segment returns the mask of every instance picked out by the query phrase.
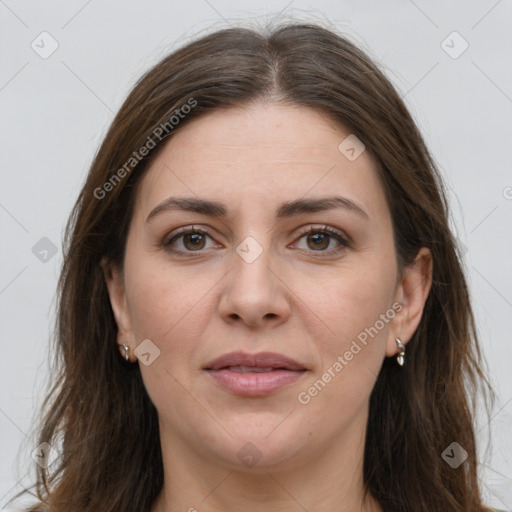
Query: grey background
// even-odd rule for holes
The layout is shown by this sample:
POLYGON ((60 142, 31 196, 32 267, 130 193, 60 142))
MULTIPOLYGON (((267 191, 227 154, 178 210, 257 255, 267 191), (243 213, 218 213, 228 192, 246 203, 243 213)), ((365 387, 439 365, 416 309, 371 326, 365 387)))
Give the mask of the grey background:
POLYGON ((263 22, 272 17, 328 22, 344 32, 378 61, 402 94, 423 132, 449 188, 454 231, 465 248, 465 261, 483 348, 499 396, 489 424, 483 414, 476 419, 482 457, 481 478, 487 504, 512 510, 512 344, 511 339, 512 275, 510 271, 512 203, 512 68, 512 0, 450 1, 400 0, 372 1, 255 0, 240 2, 225 0, 193 0, 177 3, 155 0, 146 2, 83 0, 47 2, 0 0, 0 110, 2 118, 0 212, 1 239, 0 282, 1 339, 0 378, 0 507, 4 507, 10 497, 28 483, 27 468, 35 444, 31 427, 48 378, 48 340, 54 317, 54 293, 61 260, 61 232, 97 147, 117 109, 140 74, 170 51, 198 35, 236 23, 263 22), (40 53, 58 44, 57 50, 45 59, 31 47, 32 43, 40 53), (57 43, 40 34, 46 30, 57 43), (466 40, 469 46, 460 56, 466 40))

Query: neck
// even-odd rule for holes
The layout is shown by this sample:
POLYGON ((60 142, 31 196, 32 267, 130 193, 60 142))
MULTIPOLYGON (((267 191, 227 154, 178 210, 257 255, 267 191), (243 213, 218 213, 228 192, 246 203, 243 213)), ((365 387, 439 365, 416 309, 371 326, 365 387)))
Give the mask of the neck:
POLYGON ((216 512, 242 509, 246 512, 295 512, 300 509, 318 512, 383 512, 378 502, 371 496, 364 497, 363 477, 364 425, 353 425, 356 436, 348 436, 319 450, 313 442, 308 453, 304 451, 280 463, 255 466, 241 469, 239 465, 224 463, 207 458, 201 453, 188 449, 189 444, 181 442, 171 436, 162 438, 162 452, 164 464, 164 486, 151 512, 170 512, 176 510, 192 512, 216 512))

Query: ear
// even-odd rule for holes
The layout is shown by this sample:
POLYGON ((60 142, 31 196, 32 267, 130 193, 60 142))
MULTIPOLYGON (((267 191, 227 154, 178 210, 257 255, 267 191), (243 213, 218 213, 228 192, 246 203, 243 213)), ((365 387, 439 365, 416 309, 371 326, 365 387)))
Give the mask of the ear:
MULTIPOLYGON (((123 273, 117 267, 113 265, 104 257, 101 261, 101 265, 103 272, 112 308, 117 326, 117 345, 124 343, 129 346, 130 362, 136 361, 136 357, 133 356, 136 345, 131 323, 126 297, 123 273)), ((120 354, 124 357, 125 353, 124 349, 120 345, 120 354)))
POLYGON ((386 346, 386 356, 391 357, 397 354, 399 350, 395 338, 398 337, 405 346, 409 342, 417 328, 421 320, 425 304, 431 288, 433 264, 432 257, 429 249, 423 246, 418 252, 414 261, 404 269, 400 282, 398 284, 395 295, 395 301, 403 306, 396 314, 393 320, 386 346))

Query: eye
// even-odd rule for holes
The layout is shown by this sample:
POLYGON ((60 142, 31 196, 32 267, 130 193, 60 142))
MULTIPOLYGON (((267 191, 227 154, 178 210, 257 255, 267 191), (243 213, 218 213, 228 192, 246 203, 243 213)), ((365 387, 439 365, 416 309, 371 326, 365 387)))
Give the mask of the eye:
MULTIPOLYGON (((307 246, 306 248, 300 247, 298 249, 331 254, 336 253, 350 246, 350 242, 337 230, 325 225, 321 227, 311 226, 304 230, 299 240, 305 239, 307 246), (338 245, 333 248, 333 242, 338 245)), ((207 248, 207 239, 213 240, 207 230, 195 228, 194 226, 190 226, 181 228, 167 237, 162 244, 165 250, 177 254, 185 254, 195 252, 199 253, 207 248)))
POLYGON ((306 250, 311 250, 315 252, 337 253, 345 248, 350 247, 349 241, 339 231, 327 226, 320 227, 310 226, 302 235, 299 239, 304 239, 307 245, 306 250), (337 245, 337 247, 329 249, 329 247, 333 245, 333 239, 337 245))
POLYGON ((198 252, 205 249, 207 238, 211 238, 207 231, 202 229, 198 229, 192 226, 182 228, 165 239, 162 245, 167 250, 174 253, 183 253, 198 252))

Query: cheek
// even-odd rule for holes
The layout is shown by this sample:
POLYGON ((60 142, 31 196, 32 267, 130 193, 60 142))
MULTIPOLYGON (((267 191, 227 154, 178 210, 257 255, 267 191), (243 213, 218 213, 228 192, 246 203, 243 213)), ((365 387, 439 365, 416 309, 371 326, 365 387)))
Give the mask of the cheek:
POLYGON ((322 359, 320 372, 332 367, 341 355, 344 375, 351 374, 351 382, 366 382, 368 375, 377 374, 385 354, 386 341, 391 321, 395 313, 392 307, 392 300, 396 273, 391 259, 384 256, 380 258, 371 257, 348 263, 338 270, 336 276, 332 275, 316 288, 309 287, 309 299, 307 303, 310 310, 314 311, 322 322, 328 329, 317 330, 317 335, 311 333, 316 341, 316 350, 322 359))
POLYGON ((392 316, 389 312, 394 313, 389 304, 389 300, 391 288, 381 275, 379 280, 372 274, 354 274, 349 277, 331 282, 331 286, 324 290, 323 300, 310 305, 313 310, 316 306, 324 321, 329 327, 329 334, 315 337, 315 349, 320 358, 318 367, 312 376, 301 387, 297 400, 307 416, 306 423, 312 429, 316 423, 315 418, 325 418, 326 414, 331 417, 330 425, 324 427, 334 434, 342 423, 347 429, 350 422, 365 410, 385 355, 386 337, 392 316))
POLYGON ((190 401, 184 389, 193 389, 191 378, 197 375, 190 369, 194 364, 198 341, 204 329, 204 325, 211 316, 205 309, 207 301, 201 300, 213 285, 210 278, 204 275, 202 279, 194 278, 193 271, 186 269, 179 272, 171 271, 167 265, 162 263, 162 256, 142 254, 138 257, 126 262, 126 280, 128 303, 132 328, 137 344, 146 339, 150 339, 159 349, 159 356, 147 367, 139 361, 140 370, 147 391, 158 410, 175 425, 183 421, 180 415, 195 417, 197 422, 204 421, 194 401, 190 401))
POLYGON ((149 337, 162 351, 169 352, 186 352, 187 339, 192 339, 202 331, 202 324, 209 316, 204 310, 207 301, 203 300, 214 284, 212 277, 204 275, 199 280, 192 267, 173 271, 164 263, 161 255, 155 253, 151 255, 144 254, 136 255, 125 262, 126 274, 126 289, 129 311, 132 327, 137 343, 149 337), (179 344, 173 341, 179 340, 179 344))
POLYGON ((331 328, 335 337, 353 336, 359 331, 374 324, 381 314, 385 313, 391 306, 390 302, 394 292, 394 273, 391 268, 374 261, 351 264, 339 269, 336 276, 331 275, 329 279, 324 280, 322 285, 315 288, 310 288, 308 294, 311 299, 311 305, 331 328))

